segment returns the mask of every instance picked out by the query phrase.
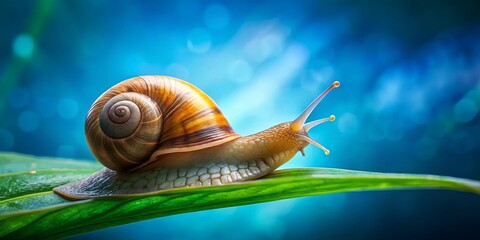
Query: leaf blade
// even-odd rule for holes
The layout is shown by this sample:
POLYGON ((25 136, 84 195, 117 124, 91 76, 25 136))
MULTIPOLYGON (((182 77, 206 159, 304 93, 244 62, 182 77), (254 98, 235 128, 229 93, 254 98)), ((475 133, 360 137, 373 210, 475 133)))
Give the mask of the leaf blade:
POLYGON ((25 221, 29 223, 21 228, 13 228, 6 232, 0 232, 0 236, 19 238, 31 237, 33 232, 38 237, 65 237, 80 233, 151 218, 187 212, 265 202, 289 198, 350 191, 391 189, 420 187, 449 189, 467 191, 480 194, 480 182, 455 178, 426 175, 398 174, 365 173, 346 171, 343 175, 340 169, 291 169, 280 171, 265 179, 249 182, 213 187, 205 187, 173 189, 149 194, 144 194, 128 197, 108 198, 84 201, 79 203, 67 204, 25 212, 12 214, 9 218, 0 220, 0 224, 6 226, 16 221, 25 221), (57 227, 45 232, 52 225, 57 227), (335 172, 335 174, 325 174, 325 172, 335 172), (24 228, 29 228, 26 232, 24 228))
MULTIPOLYGON (((0 175, 0 193, 8 185, 32 185, 26 188, 18 187, 0 199, 0 238, 16 239, 27 238, 62 238, 90 231, 152 218, 203 210, 274 201, 283 199, 341 192, 425 188, 436 188, 463 191, 480 194, 480 182, 466 179, 429 175, 378 173, 338 169, 312 168, 280 170, 264 178, 254 181, 210 187, 192 187, 166 190, 152 193, 120 197, 113 197, 73 202, 66 200, 51 192, 51 188, 69 181, 80 180, 96 170, 88 164, 84 165, 80 164, 84 167, 77 169, 49 169, 39 170, 33 175, 28 172, 17 172, 0 175), (7 178, 21 178, 21 181, 2 181, 7 178)), ((44 167, 54 167, 50 159, 34 159, 35 163, 44 167)), ((64 162, 58 164, 63 167, 68 165, 68 161, 64 162)), ((16 171, 28 171, 23 166, 16 171)), ((0 152, 0 159, 5 158, 0 152)), ((0 169, 4 162, 0 161, 0 169)), ((12 160, 6 162, 11 165, 12 160)))
POLYGON ((65 169, 99 169, 102 167, 99 163, 91 161, 83 161, 67 159, 47 157, 40 157, 10 152, 0 152, 0 175, 3 174, 14 173, 24 171, 28 171, 46 169, 58 168, 65 169))
POLYGON ((95 169, 47 169, 31 172, 21 172, 5 174, 0 175, 0 204, 3 200, 29 194, 50 190, 54 187, 87 177, 95 171, 95 169))

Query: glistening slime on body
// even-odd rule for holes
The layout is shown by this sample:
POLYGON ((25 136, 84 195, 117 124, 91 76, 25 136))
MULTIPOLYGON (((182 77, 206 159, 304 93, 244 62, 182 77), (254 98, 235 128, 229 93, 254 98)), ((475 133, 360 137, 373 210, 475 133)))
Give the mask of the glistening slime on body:
POLYGON ((182 80, 165 76, 142 76, 126 80, 114 86, 101 95, 93 104, 87 116, 85 127, 87 141, 95 157, 106 167, 86 179, 54 188, 54 192, 68 199, 80 199, 151 192, 164 189, 191 186, 202 186, 219 185, 259 178, 273 171, 289 160, 299 151, 303 154, 303 149, 310 143, 320 148, 328 155, 330 151, 307 135, 308 130, 321 123, 335 120, 334 116, 305 123, 308 117, 323 98, 334 88, 339 87, 340 83, 336 81, 314 100, 298 118, 291 122, 282 123, 255 134, 247 136, 241 136, 235 133, 213 100, 196 87, 182 80))

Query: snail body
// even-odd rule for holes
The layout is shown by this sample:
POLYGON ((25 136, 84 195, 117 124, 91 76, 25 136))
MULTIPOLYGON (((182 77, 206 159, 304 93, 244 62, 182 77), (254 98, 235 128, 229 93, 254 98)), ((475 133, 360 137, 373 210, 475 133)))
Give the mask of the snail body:
POLYGON ((88 178, 54 188, 54 192, 68 199, 82 199, 142 193, 178 187, 219 185, 259 178, 271 172, 289 160, 299 151, 303 153, 303 149, 310 143, 320 147, 328 154, 328 150, 308 136, 307 131, 320 123, 334 120, 334 115, 305 124, 306 119, 317 105, 330 90, 339 86, 339 82, 334 83, 312 102, 310 106, 294 121, 279 124, 261 132, 243 137, 235 133, 213 100, 196 87, 184 81, 175 78, 163 76, 143 76, 126 80, 110 88, 95 101, 88 114, 85 125, 86 138, 90 148, 95 156, 105 167, 88 178))

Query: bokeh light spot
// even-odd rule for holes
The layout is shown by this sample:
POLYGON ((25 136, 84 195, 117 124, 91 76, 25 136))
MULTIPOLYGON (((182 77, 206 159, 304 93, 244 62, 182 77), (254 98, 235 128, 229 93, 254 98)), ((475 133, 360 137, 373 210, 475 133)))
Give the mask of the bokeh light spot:
POLYGON ((341 212, 344 208, 347 200, 347 196, 344 194, 339 194, 337 195, 333 195, 325 196, 325 198, 320 202, 318 202, 322 204, 322 209, 326 211, 333 212, 341 212))
POLYGON ((433 158, 437 150, 437 145, 435 141, 428 137, 424 137, 417 143, 416 148, 416 154, 420 159, 427 160, 433 158))
POLYGON ((18 118, 18 125, 21 130, 27 132, 31 132, 35 131, 38 127, 39 123, 39 119, 37 114, 35 112, 27 110, 21 113, 18 118))
POLYGON ((375 141, 380 141, 384 139, 386 135, 384 124, 382 124, 381 122, 376 124, 374 123, 370 123, 368 133, 370 140, 375 141))
POLYGON ((219 4, 214 4, 209 6, 205 9, 204 16, 204 21, 207 27, 211 29, 217 30, 222 29, 228 25, 230 17, 229 13, 225 7, 219 4))
POLYGON ((71 119, 75 117, 77 115, 78 111, 78 104, 75 100, 68 98, 64 98, 58 102, 57 109, 58 112, 61 117, 65 119, 71 119))
POLYGON ((73 146, 69 145, 61 145, 57 148, 56 153, 56 155, 60 157, 75 157, 75 148, 73 146))
POLYGON ((242 59, 239 59, 235 61, 230 65, 229 73, 229 77, 234 81, 239 83, 243 83, 247 82, 251 79, 252 75, 252 71, 251 67, 249 63, 242 59))
POLYGON ((211 46, 211 37, 209 33, 205 30, 201 28, 198 28, 191 31, 188 36, 187 46, 189 50, 195 53, 200 54, 208 52, 211 46))
POLYGON ((14 89, 13 89, 10 95, 10 100, 9 98, 10 105, 14 108, 20 108, 26 106, 29 101, 29 95, 27 91, 23 88, 16 88, 14 89))
POLYGON ((167 75, 185 80, 188 79, 189 73, 188 69, 184 66, 180 64, 176 63, 173 63, 169 65, 166 70, 167 75))
POLYGON ((47 94, 48 95, 44 95, 36 97, 34 102, 33 102, 35 109, 35 110, 39 115, 42 118, 50 118, 50 117, 54 116, 57 111, 55 107, 46 107, 44 106, 49 106, 53 104, 55 104, 55 102, 52 97, 47 94))
POLYGON ((338 121, 338 128, 340 132, 349 134, 353 134, 357 132, 358 127, 358 123, 357 119, 355 115, 349 112, 345 112, 347 113, 342 114, 338 121))
POLYGON ((269 29, 262 32, 253 38, 246 46, 246 52, 252 60, 258 62, 262 62, 271 57, 280 54, 284 48, 286 35, 288 30, 282 28, 283 27, 278 27, 273 29, 269 29))
POLYGON ((12 133, 9 130, 5 129, 0 129, 0 149, 1 151, 10 150, 14 145, 14 137, 12 133))
POLYGON ((387 139, 392 140, 398 140, 402 137, 404 132, 404 128, 402 124, 401 123, 396 121, 391 121, 393 122, 389 122, 386 126, 385 132, 386 136, 387 139))
POLYGON ((30 35, 26 34, 20 34, 14 39, 13 44, 13 51, 16 56, 23 58, 30 58, 35 48, 35 44, 34 40, 30 35))
POLYGON ((464 98, 457 102, 457 103, 454 108, 454 113, 455 119, 459 122, 466 123, 474 119, 477 114, 479 109, 478 108, 477 104, 472 100, 468 98, 464 98))
POLYGON ((255 226, 260 231, 265 235, 266 239, 281 239, 285 237, 286 232, 286 228, 285 223, 283 219, 291 213, 295 206, 295 201, 286 201, 273 204, 269 206, 264 206, 260 208, 256 215, 252 216, 252 220, 255 226))
POLYGON ((311 68, 309 71, 310 74, 312 79, 316 81, 315 82, 319 83, 324 84, 334 78, 334 73, 335 71, 333 67, 328 62, 324 60, 324 61, 319 60, 315 67, 311 68))

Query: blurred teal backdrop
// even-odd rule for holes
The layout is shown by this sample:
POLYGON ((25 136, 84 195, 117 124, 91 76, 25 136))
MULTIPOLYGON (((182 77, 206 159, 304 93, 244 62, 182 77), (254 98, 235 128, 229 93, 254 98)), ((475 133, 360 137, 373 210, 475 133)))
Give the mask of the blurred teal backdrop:
MULTIPOLYGON (((169 75, 189 81, 203 90, 215 100, 237 133, 247 135, 295 118, 331 81, 340 80, 343 84, 322 102, 311 118, 315 119, 335 114, 338 120, 315 128, 311 135, 331 150, 329 157, 310 145, 306 150, 306 157, 297 156, 283 167, 329 167, 388 172, 427 173, 480 179, 480 6, 473 1, 173 1, 65 1, 43 0, 11 1, 0 1, 0 151, 12 151, 30 154, 94 160, 85 142, 83 125, 86 113, 95 99, 106 89, 124 79, 140 75, 169 75)), ((110 238, 115 239, 290 239, 294 238, 385 239, 464 238, 479 236, 480 199, 477 195, 455 192, 426 190, 353 193, 303 198, 160 218, 81 235, 72 239, 110 238)))

